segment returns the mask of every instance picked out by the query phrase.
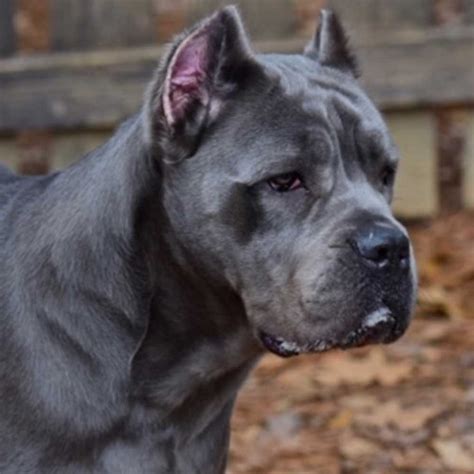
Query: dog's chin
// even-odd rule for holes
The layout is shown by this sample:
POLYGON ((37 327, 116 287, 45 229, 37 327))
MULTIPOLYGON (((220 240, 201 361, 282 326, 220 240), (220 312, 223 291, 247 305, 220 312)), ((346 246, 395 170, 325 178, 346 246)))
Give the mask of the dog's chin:
POLYGON ((352 330, 341 337, 326 337, 319 339, 317 338, 305 343, 299 343, 262 331, 259 333, 261 342, 266 349, 275 354, 281 357, 290 357, 305 353, 320 353, 325 352, 331 349, 348 349, 373 344, 387 344, 395 341, 405 332, 407 325, 407 318, 399 318, 393 315, 388 308, 384 307, 369 314, 365 317, 357 328, 352 330))

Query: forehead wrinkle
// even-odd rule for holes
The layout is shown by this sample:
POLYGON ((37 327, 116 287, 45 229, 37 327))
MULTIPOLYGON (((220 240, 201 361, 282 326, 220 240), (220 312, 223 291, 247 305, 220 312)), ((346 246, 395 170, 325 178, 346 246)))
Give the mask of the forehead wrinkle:
POLYGON ((337 93, 351 101, 358 104, 368 102, 367 98, 356 80, 344 73, 332 68, 322 66, 313 60, 301 55, 287 55, 269 54, 260 56, 263 60, 263 64, 269 74, 279 82, 284 92, 290 96, 296 97, 300 97, 316 95, 321 103, 321 94, 324 97, 337 93))
POLYGON ((373 159, 385 161, 387 164, 396 165, 398 161, 398 150, 386 130, 382 130, 373 126, 364 126, 364 121, 360 121, 355 131, 358 148, 362 150, 366 155, 373 159))
POLYGON ((265 55, 265 65, 279 85, 284 95, 289 98, 299 102, 305 111, 318 116, 328 123, 331 119, 330 114, 333 104, 347 113, 339 113, 340 116, 347 115, 354 118, 357 122, 361 107, 368 109, 370 102, 360 89, 355 81, 329 68, 320 66, 312 60, 302 56, 280 55, 265 55))
POLYGON ((359 163, 363 163, 364 159, 368 157, 371 158, 382 159, 391 164, 396 165, 398 158, 398 151, 387 130, 384 122, 378 112, 372 105, 368 104, 369 108, 363 108, 362 111, 344 97, 339 95, 335 95, 332 105, 340 123, 344 124, 338 134, 339 140, 344 141, 346 146, 351 146, 352 152, 357 158, 359 163))
POLYGON ((303 111, 321 122, 335 148, 333 154, 337 155, 346 173, 351 172, 346 168, 357 163, 362 164, 364 156, 360 156, 362 150, 365 156, 377 156, 395 165, 398 155, 397 150, 389 138, 383 120, 369 98, 360 88, 357 81, 338 71, 319 65, 314 61, 303 56, 271 54, 262 56, 264 65, 269 73, 278 83, 283 93, 290 99, 300 104, 303 111))

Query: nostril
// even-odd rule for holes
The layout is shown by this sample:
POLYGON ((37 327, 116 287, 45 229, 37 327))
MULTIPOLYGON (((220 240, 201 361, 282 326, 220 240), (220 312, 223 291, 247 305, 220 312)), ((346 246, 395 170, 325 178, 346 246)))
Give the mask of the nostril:
POLYGON ((385 243, 381 242, 382 243, 373 242, 374 238, 368 238, 366 239, 360 239, 356 241, 355 246, 358 253, 365 259, 371 261, 380 265, 386 264, 389 260, 391 251, 389 245, 385 243))
POLYGON ((389 260, 390 249, 388 245, 384 244, 382 244, 374 247, 369 258, 377 262, 383 262, 389 260))

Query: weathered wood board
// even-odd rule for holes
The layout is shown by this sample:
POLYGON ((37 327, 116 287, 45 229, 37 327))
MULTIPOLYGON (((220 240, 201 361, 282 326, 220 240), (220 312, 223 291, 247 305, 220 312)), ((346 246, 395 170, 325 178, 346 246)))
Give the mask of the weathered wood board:
POLYGON ((7 166, 13 170, 17 170, 18 158, 18 149, 17 144, 15 139, 11 138, 0 138, 0 163, 7 166))
POLYGON ((107 141, 112 136, 113 132, 111 129, 110 131, 84 132, 80 132, 72 134, 57 134, 54 138, 50 160, 50 170, 56 170, 63 169, 75 162, 79 160, 82 156, 98 147, 107 141))
POLYGON ((468 119, 467 132, 467 144, 464 157, 465 160, 464 165, 464 177, 463 194, 465 205, 474 209, 474 110, 472 110, 468 119))
POLYGON ((10 130, 38 128, 71 129, 106 127, 114 125, 138 109, 144 90, 161 53, 161 49, 141 50, 127 50, 121 53, 75 53, 45 57, 36 56, 30 59, 19 58, 11 61, 10 66, 4 64, 0 74, 0 130, 10 130))
MULTIPOLYGON (((115 124, 126 116, 135 112, 139 106, 145 87, 162 52, 160 48, 151 48, 114 51, 9 59, 0 61, 0 131, 42 127, 59 129, 105 127, 115 124)), ((359 48, 359 57, 364 73, 362 81, 371 96, 383 109, 410 108, 456 103, 474 104, 474 28, 462 28, 457 34, 440 32, 428 38, 418 37, 409 41, 390 43, 376 43, 359 48)), ((256 49, 260 51, 279 51, 283 52, 300 51, 306 40, 292 40, 257 42, 256 49)))
POLYGON ((438 211, 438 199, 436 185, 436 138, 434 117, 428 112, 401 112, 386 114, 389 128, 400 151, 401 160, 397 177, 393 206, 396 213, 402 217, 409 218, 432 215, 438 211))
MULTIPOLYGON (((53 171, 63 169, 77 161, 83 156, 106 142, 113 135, 113 130, 104 131, 67 133, 51 134, 51 142, 48 148, 48 167, 49 171, 53 171)), ((21 146, 18 139, 11 137, 4 137, 0 139, 0 163, 3 164, 16 171, 20 171, 21 154, 21 146)))
POLYGON ((51 46, 54 51, 88 50, 104 48, 113 48, 151 44, 155 42, 155 21, 153 13, 153 0, 49 0, 51 5, 51 46))
POLYGON ((356 42, 362 39, 368 39, 379 32, 417 30, 426 28, 432 25, 433 14, 432 16, 433 0, 359 0, 355 1, 341 0, 327 0, 327 7, 337 11, 356 42))
MULTIPOLYGON (((474 208, 474 0, 460 0, 464 14, 447 25, 436 26, 437 19, 433 0, 250 0, 48 0, 51 54, 0 59, 0 161, 17 168, 22 158, 15 135, 22 130, 45 130, 51 137, 48 164, 51 170, 63 168, 107 139, 116 124, 139 109, 146 85, 163 52, 156 42, 168 40, 175 33, 223 4, 238 3, 258 51, 300 52, 314 32, 317 14, 321 7, 335 8, 339 12, 357 50, 363 75, 361 80, 371 96, 385 110, 403 158, 400 170, 394 207, 397 213, 405 217, 430 216, 439 210, 437 183, 437 132, 432 110, 455 105, 460 106, 469 116, 464 164, 463 197, 466 205, 474 208)), ((13 54, 16 46, 14 16, 19 3, 14 0, 0 0, 0 57, 13 54)))
MULTIPOLYGON (((389 127, 400 150, 401 160, 396 186, 394 205, 395 212, 405 218, 414 218, 433 215, 438 211, 438 194, 436 186, 436 131, 435 119, 429 112, 404 111, 400 112, 391 112, 386 114, 389 127)), ((83 155, 105 142, 113 134, 112 130, 97 131, 53 134, 49 160, 51 170, 62 169, 74 162, 83 155)), ((465 173, 464 190, 465 204, 469 207, 474 208, 474 110, 469 117, 468 140, 468 146, 465 153, 465 173)), ((19 160, 19 150, 14 138, 2 138, 0 142, 0 161, 16 170, 19 160)))

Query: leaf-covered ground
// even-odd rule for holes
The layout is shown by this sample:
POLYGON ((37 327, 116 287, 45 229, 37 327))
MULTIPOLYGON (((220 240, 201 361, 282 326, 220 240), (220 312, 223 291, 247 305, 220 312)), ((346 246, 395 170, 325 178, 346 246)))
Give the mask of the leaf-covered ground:
POLYGON ((451 473, 474 473, 474 214, 466 213, 409 228, 415 244, 420 276, 420 291, 417 315, 407 334, 396 344, 282 360, 270 354, 264 358, 240 395, 233 423, 229 474, 328 474, 359 473, 363 474, 408 473, 412 474, 451 473))

